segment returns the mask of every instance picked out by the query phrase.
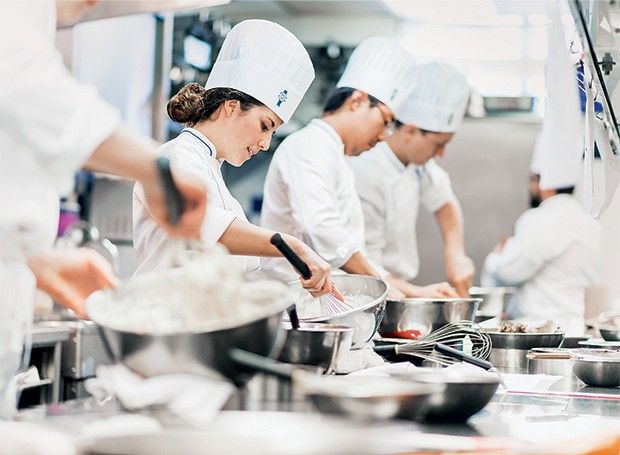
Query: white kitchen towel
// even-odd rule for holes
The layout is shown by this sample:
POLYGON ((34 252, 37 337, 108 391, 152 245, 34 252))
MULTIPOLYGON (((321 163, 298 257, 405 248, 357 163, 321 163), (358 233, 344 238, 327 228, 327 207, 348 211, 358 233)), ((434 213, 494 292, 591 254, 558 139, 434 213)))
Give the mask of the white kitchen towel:
POLYGON ((122 365, 98 366, 97 371, 97 377, 86 382, 87 391, 97 398, 101 398, 111 395, 117 397, 124 407, 130 410, 137 410, 152 406, 165 406, 172 413, 179 417, 192 426, 203 427, 207 425, 229 399, 235 388, 231 384, 222 380, 188 374, 179 374, 161 375, 148 378, 143 378, 122 365))
POLYGON ((367 342, 362 348, 349 351, 340 358, 335 367, 335 372, 338 374, 346 374, 365 369, 382 365, 386 362, 381 356, 374 352, 372 342, 367 342))

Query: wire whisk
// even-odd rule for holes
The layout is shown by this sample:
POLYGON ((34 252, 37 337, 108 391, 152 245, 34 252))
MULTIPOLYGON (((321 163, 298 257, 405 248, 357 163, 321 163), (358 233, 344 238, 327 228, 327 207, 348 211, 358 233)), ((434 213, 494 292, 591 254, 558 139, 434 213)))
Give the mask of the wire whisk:
POLYGON ((374 350, 379 353, 402 354, 413 356, 438 363, 445 366, 455 363, 458 360, 439 352, 434 349, 436 344, 440 343, 465 352, 480 359, 486 359, 490 355, 492 343, 489 335, 481 331, 478 325, 470 321, 460 321, 455 323, 450 323, 432 332, 425 336, 407 343, 382 346, 375 346, 374 350))
POLYGON ((331 316, 339 314, 346 312, 355 308, 356 306, 347 301, 347 297, 342 301, 337 298, 332 294, 327 294, 319 298, 321 305, 321 316, 331 316))

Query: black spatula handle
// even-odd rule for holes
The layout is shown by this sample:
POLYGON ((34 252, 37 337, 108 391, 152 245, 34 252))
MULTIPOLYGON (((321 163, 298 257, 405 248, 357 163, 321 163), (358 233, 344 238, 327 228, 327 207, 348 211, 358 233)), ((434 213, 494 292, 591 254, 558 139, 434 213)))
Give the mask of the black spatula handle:
POLYGON ((184 211, 184 200, 175 183, 171 172, 169 159, 165 157, 161 157, 156 160, 156 164, 164 191, 169 220, 172 225, 177 225, 184 211))
POLYGON ((435 343, 434 349, 440 353, 450 356, 454 358, 471 364, 482 368, 486 370, 490 370, 494 368, 494 365, 490 362, 470 355, 446 345, 441 343, 435 343))

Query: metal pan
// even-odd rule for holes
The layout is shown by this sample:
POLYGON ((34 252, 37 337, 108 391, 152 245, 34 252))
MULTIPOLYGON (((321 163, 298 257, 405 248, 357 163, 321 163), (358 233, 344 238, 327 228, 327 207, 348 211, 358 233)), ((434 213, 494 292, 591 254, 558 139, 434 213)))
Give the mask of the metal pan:
POLYGON ((620 327, 606 327, 600 326, 598 329, 602 338, 606 341, 616 342, 620 342, 620 327))
POLYGON ((560 346, 565 334, 564 330, 551 333, 514 333, 500 332, 496 329, 484 330, 491 338, 493 348, 508 349, 527 350, 538 347, 556 347, 560 346))
POLYGON ((397 416, 410 419, 420 419, 425 413, 433 395, 442 392, 445 387, 440 384, 424 384, 407 382, 388 377, 384 378, 357 376, 331 376, 315 375, 286 364, 238 349, 233 349, 230 353, 231 358, 241 365, 291 381, 294 387, 322 413, 345 416, 358 420, 370 420, 389 419, 397 416))

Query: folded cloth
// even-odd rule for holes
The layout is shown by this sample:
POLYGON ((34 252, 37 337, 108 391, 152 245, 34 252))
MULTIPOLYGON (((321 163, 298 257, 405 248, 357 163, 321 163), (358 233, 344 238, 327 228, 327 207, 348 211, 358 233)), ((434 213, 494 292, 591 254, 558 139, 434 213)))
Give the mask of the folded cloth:
POLYGON ((132 411, 150 406, 165 406, 171 412, 189 424, 198 427, 203 427, 208 424, 230 397, 235 389, 230 383, 212 378, 188 374, 179 374, 161 375, 148 378, 143 378, 122 365, 114 365, 108 366, 102 365, 97 368, 97 377, 87 381, 86 386, 87 391, 97 398, 103 398, 110 395, 116 396, 124 407, 132 411))
POLYGON ((335 372, 338 374, 346 374, 365 369, 382 365, 385 363, 385 360, 373 350, 373 341, 367 343, 359 349, 351 350, 341 356, 335 367, 335 372))

